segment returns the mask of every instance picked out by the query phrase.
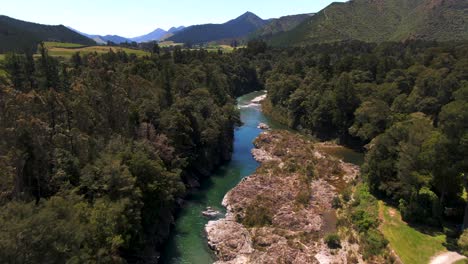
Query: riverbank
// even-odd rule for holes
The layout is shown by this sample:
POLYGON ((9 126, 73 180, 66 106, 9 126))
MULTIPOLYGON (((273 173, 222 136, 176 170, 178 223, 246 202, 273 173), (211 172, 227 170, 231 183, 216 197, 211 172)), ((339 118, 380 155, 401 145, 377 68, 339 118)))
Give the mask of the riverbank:
POLYGON ((275 263, 279 260, 286 263, 343 263, 350 255, 355 259, 363 261, 358 252, 358 245, 343 241, 340 249, 329 249, 324 240, 328 234, 336 232, 336 216, 332 204, 334 199, 345 186, 353 181, 359 174, 359 167, 339 160, 322 151, 319 145, 297 134, 285 131, 263 132, 255 141, 252 155, 262 164, 254 173, 246 178, 227 194, 222 201, 227 210, 225 218, 209 222, 205 227, 210 247, 215 251, 218 258, 218 264, 229 263, 275 263))

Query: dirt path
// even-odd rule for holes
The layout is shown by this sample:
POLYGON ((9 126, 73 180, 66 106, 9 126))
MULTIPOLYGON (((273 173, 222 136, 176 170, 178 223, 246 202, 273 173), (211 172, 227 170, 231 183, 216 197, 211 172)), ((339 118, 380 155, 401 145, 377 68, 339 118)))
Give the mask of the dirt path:
POLYGON ((445 252, 433 257, 430 262, 430 264, 451 264, 463 259, 467 259, 466 257, 456 252, 445 252))

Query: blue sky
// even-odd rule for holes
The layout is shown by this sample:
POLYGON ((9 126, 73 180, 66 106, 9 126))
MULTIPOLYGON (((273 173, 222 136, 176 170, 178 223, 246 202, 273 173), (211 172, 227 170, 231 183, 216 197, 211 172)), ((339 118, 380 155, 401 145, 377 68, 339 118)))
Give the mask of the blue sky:
POLYGON ((0 6, 0 14, 23 20, 45 24, 64 24, 86 33, 95 34, 116 34, 127 37, 132 37, 146 34, 159 27, 165 29, 175 26, 211 23, 222 23, 249 11, 253 12, 265 19, 278 17, 286 15, 317 12, 332 2, 332 0, 235 0, 231 1, 211 0, 202 0, 198 1, 188 0, 40 0, 3 0, 0 6))

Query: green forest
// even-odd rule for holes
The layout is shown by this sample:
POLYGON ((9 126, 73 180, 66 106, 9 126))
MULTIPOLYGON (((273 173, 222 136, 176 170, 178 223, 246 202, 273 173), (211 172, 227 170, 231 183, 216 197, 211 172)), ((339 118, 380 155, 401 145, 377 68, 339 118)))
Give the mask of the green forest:
MULTIPOLYGON (((269 97, 262 107, 270 116, 294 129, 321 139, 333 139, 366 153, 362 180, 373 195, 397 207, 407 222, 440 228, 448 221, 465 227, 468 220, 465 216, 468 159, 468 44, 413 41, 373 44, 356 41, 315 45, 299 48, 272 48, 260 41, 251 41, 246 48, 227 54, 175 47, 172 51, 156 48, 151 56, 138 57, 121 52, 77 54, 63 61, 49 56, 46 48, 40 47, 40 57, 36 59, 30 54, 7 54, 1 67, 7 73, 0 78, 0 252, 0 262, 10 263, 118 263, 147 261, 156 258, 158 250, 168 235, 175 212, 195 181, 202 180, 231 156, 234 129, 240 122, 235 98, 252 91, 266 89, 269 97)), ((468 254, 468 240, 460 239, 459 247, 468 254)))
POLYGON ((378 45, 355 42, 340 44, 319 45, 301 49, 272 50, 270 55, 258 59, 259 65, 268 70, 261 77, 269 93, 266 110, 273 116, 294 128, 323 139, 337 138, 343 144, 367 150, 363 173, 371 191, 379 197, 387 199, 398 206, 407 220, 438 226, 444 216, 444 208, 453 208, 451 217, 462 219, 464 210, 463 205, 464 176, 468 168, 468 45, 464 43, 438 43, 416 41, 403 43, 383 43, 378 45), (271 61, 268 56, 276 58, 271 61))
POLYGON ((135 262, 155 256, 155 251, 168 235, 174 212, 187 190, 188 183, 207 176, 220 164, 230 159, 234 128, 239 122, 235 97, 261 87, 255 71, 244 57, 197 51, 188 51, 177 48, 172 52, 141 58, 124 53, 90 54, 82 57, 78 52, 70 60, 60 61, 48 55, 43 45, 40 49, 41 56, 36 61, 31 55, 7 54, 2 66, 7 75, 0 80, 0 210, 0 263, 112 263, 135 262))

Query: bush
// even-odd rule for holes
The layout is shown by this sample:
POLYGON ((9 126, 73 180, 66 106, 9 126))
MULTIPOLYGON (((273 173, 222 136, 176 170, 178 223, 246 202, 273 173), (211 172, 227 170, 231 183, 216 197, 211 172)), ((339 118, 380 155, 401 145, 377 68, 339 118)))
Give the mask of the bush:
POLYGON ((379 223, 377 218, 373 215, 368 213, 367 211, 362 210, 358 210, 355 212, 353 212, 352 217, 351 217, 354 224, 359 232, 365 232, 372 228, 373 228, 377 227, 379 223))
POLYGON ((336 234, 330 234, 325 237, 325 242, 330 249, 334 249, 341 248, 341 246, 340 237, 336 234))
POLYGON ((272 224, 272 214, 271 212, 266 205, 262 203, 262 199, 258 196, 256 200, 246 208, 245 216, 243 220, 242 221, 245 226, 250 227, 260 227, 270 225, 272 224))
POLYGON ((460 251, 463 255, 468 256, 468 230, 465 230, 460 237, 457 242, 460 249, 460 251))
POLYGON ((381 255, 383 251, 386 247, 388 245, 388 241, 385 238, 378 230, 372 229, 366 233, 362 235, 361 236, 363 247, 363 255, 366 259, 372 256, 376 256, 381 255))
POLYGON ((348 202, 352 199, 351 198, 352 192, 350 188, 346 188, 343 192, 342 195, 343 200, 347 203, 348 202))
POLYGON ((303 205, 301 206, 307 207, 309 204, 311 195, 310 191, 308 187, 307 187, 300 190, 296 197, 296 203, 299 205, 303 205))
POLYGON ((335 209, 342 208, 342 206, 341 199, 337 196, 335 196, 332 201, 332 207, 335 209))
POLYGON ((426 187, 422 187, 418 193, 414 192, 411 196, 409 201, 402 199, 399 200, 399 209, 401 212, 404 220, 408 221, 421 223, 435 226, 439 225, 442 212, 441 206, 438 198, 436 194, 426 187))

